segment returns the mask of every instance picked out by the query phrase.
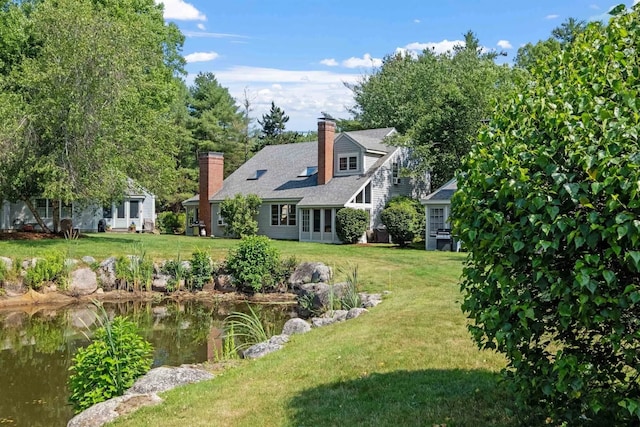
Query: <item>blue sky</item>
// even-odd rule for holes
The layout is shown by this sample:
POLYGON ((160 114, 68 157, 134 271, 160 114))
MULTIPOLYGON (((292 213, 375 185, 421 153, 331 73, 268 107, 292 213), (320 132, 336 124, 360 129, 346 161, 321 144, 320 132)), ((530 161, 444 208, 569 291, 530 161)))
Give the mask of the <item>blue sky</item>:
POLYGON ((349 117, 348 108, 354 104, 351 93, 343 84, 355 82, 374 71, 384 56, 402 50, 418 52, 427 47, 443 52, 460 42, 465 31, 472 30, 485 48, 507 52, 501 61, 512 62, 519 47, 525 44, 548 38, 552 30, 570 17, 582 20, 606 19, 609 8, 621 3, 629 5, 640 0, 443 0, 439 1, 417 0, 374 1, 350 0, 225 0, 155 0, 165 6, 165 20, 176 23, 186 36, 183 53, 187 60, 188 84, 200 72, 212 72, 239 102, 246 96, 251 104, 251 118, 260 118, 269 108, 272 100, 291 117, 286 129, 301 131, 314 130, 321 110, 341 119, 349 117))

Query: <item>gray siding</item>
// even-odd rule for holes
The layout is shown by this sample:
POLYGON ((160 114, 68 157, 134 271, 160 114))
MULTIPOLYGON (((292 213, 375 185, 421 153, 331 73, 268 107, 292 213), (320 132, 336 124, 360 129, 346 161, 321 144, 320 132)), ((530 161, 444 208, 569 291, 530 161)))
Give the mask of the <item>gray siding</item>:
POLYGON ((359 174, 363 172, 363 150, 361 147, 345 137, 337 138, 334 144, 334 175, 346 175, 359 174), (342 172, 339 171, 339 159, 341 155, 346 155, 348 154, 353 154, 358 156, 358 170, 354 171, 342 172))
POLYGON ((389 199, 398 195, 411 196, 413 188, 410 178, 402 177, 399 184, 393 184, 392 179, 392 164, 397 161, 402 164, 403 160, 403 151, 399 148, 376 172, 372 177, 372 227, 375 228, 381 225, 380 214, 389 199))
POLYGON ((296 204, 289 201, 277 201, 275 202, 263 202, 258 216, 259 234, 273 239, 290 240, 299 240, 298 225, 300 212, 296 212, 296 225, 288 226, 271 226, 271 208, 272 204, 296 204))
MULTIPOLYGON (((290 201, 267 202, 263 201, 259 211, 257 219, 258 223, 258 234, 266 236, 270 238, 284 240, 298 240, 299 237, 298 232, 299 212, 296 213, 296 226, 271 226, 271 204, 296 204, 290 201)), ((225 227, 218 225, 219 207, 219 203, 212 203, 212 235, 220 237, 225 236, 225 227)))
POLYGON ((446 201, 441 202, 443 203, 430 203, 425 206, 426 223, 425 238, 425 246, 426 250, 437 250, 437 240, 435 236, 431 234, 430 213, 430 209, 434 208, 443 209, 444 211, 444 217, 445 227, 450 227, 449 221, 450 209, 450 202, 446 201))

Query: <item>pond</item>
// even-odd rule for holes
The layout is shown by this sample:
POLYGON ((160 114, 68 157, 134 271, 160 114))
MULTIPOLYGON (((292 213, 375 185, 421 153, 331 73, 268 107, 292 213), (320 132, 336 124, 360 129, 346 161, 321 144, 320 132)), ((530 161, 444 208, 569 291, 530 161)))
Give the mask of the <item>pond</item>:
MULTIPOLYGON (((67 381, 72 358, 77 348, 89 345, 92 332, 99 326, 96 307, 90 304, 61 309, 50 309, 35 307, 21 311, 0 311, 0 397, 0 425, 16 426, 45 427, 65 426, 74 415, 68 401, 67 381)), ((108 316, 125 315, 139 324, 142 334, 154 345, 154 366, 177 366, 181 364, 215 361, 215 349, 221 345, 220 334, 224 318, 233 311, 249 312, 247 304, 216 303, 193 301, 181 302, 165 301, 161 303, 137 302, 104 303, 108 316)), ((279 334, 286 320, 296 316, 294 307, 287 304, 253 305, 266 327, 274 334, 279 334)))

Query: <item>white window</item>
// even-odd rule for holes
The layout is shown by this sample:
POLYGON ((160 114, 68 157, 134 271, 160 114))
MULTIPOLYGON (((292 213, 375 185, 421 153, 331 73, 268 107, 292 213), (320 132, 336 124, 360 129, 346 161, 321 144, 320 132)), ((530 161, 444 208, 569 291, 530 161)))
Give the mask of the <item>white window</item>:
POLYGON ((444 208, 429 208, 429 228, 430 236, 436 236, 438 229, 442 229, 445 228, 444 213, 444 208))
POLYGON ((276 226, 296 226, 296 209, 295 205, 289 204, 272 204, 271 207, 271 225, 276 226))
POLYGON ((338 164, 339 168, 339 171, 343 172, 352 171, 358 171, 358 155, 346 155, 344 156, 340 156, 338 164))
POLYGON ((395 162, 392 165, 392 182, 395 186, 396 185, 400 184, 401 181, 399 171, 400 173, 400 170, 399 163, 395 162))
POLYGON ((51 200, 47 199, 36 199, 36 208, 38 215, 42 218, 52 218, 53 214, 52 204, 51 200))
POLYGON ((308 209, 303 209, 302 212, 302 231, 305 232, 309 232, 310 230, 310 210, 308 209))

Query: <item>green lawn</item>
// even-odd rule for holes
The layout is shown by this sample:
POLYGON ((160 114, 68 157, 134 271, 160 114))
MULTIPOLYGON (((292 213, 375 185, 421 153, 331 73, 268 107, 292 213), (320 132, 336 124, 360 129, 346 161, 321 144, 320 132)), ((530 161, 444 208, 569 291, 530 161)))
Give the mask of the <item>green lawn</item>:
MULTIPOLYGON (((177 389, 165 394, 165 403, 156 407, 143 409, 117 422, 117 426, 432 426, 509 426, 517 423, 510 415, 510 398, 497 382, 497 373, 504 364, 504 359, 496 354, 477 351, 466 329, 466 320, 459 307, 460 296, 458 283, 464 254, 432 252, 414 249, 401 250, 390 246, 343 246, 285 242, 274 242, 284 256, 295 255, 299 260, 322 261, 334 267, 346 267, 357 264, 364 288, 370 292, 392 291, 382 303, 365 316, 293 337, 283 350, 254 361, 244 361, 207 382, 177 389)), ((0 255, 34 256, 47 248, 62 248, 77 257, 92 255, 100 259, 129 250, 135 241, 142 241, 147 253, 156 259, 181 257, 186 259, 196 247, 206 249, 216 258, 222 259, 238 241, 195 237, 118 234, 106 233, 70 242, 0 242, 0 255)))

